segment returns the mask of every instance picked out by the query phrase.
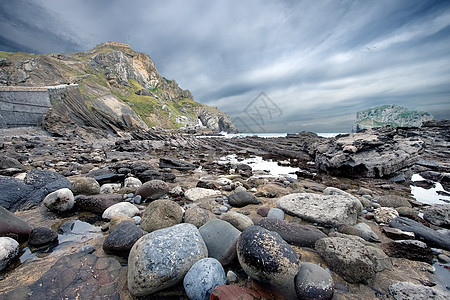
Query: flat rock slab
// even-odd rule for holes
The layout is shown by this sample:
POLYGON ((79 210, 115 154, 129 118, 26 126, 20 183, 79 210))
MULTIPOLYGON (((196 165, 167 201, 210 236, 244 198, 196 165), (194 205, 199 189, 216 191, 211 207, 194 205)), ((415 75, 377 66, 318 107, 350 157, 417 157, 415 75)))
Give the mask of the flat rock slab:
POLYGON ((349 197, 342 195, 324 195, 309 193, 295 193, 284 196, 277 201, 277 207, 289 214, 297 216, 306 221, 317 223, 323 225, 337 226, 343 224, 355 225, 361 204, 355 197, 349 197))
POLYGON ((21 299, 76 299, 93 299, 93 294, 99 299, 119 299, 118 286, 118 281, 121 265, 115 258, 109 257, 100 258, 93 254, 89 254, 85 252, 81 252, 61 257, 41 278, 31 285, 25 286, 0 295, 0 300, 21 299))
POLYGON ((173 158, 169 158, 167 157, 165 158, 160 158, 159 167, 162 168, 167 168, 179 170, 193 170, 197 167, 193 164, 188 162, 173 158))

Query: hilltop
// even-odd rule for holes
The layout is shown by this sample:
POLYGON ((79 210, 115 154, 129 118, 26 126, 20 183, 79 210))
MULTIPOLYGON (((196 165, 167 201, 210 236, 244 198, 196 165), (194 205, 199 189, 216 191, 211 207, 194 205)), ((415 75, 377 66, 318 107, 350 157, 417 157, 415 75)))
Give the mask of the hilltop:
POLYGON ((363 111, 357 112, 357 118, 352 131, 355 132, 365 129, 376 127, 388 126, 397 127, 420 127, 423 122, 434 120, 433 116, 427 112, 407 110, 407 108, 396 105, 383 105, 367 109, 363 111))
POLYGON ((103 43, 86 52, 37 54, 0 52, 0 86, 40 87, 67 84, 70 88, 50 97, 52 107, 44 118, 43 125, 48 131, 62 135, 102 130, 110 133, 131 132, 153 128, 173 130, 197 131, 201 130, 235 132, 237 131, 229 116, 215 108, 196 102, 189 90, 181 89, 175 80, 169 80, 159 74, 149 55, 124 47, 103 43))

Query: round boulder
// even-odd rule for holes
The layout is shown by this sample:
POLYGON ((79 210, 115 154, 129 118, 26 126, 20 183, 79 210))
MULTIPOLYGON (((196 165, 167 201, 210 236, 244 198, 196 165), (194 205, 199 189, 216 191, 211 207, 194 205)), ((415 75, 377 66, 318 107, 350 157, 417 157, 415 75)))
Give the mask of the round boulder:
POLYGON ((254 225, 254 222, 247 216, 243 214, 236 212, 232 211, 228 211, 228 212, 221 215, 220 219, 229 223, 239 230, 242 231, 248 227, 254 225))
POLYGON ((292 282, 300 267, 299 255, 284 241, 278 233, 270 231, 258 226, 250 226, 243 231, 240 236, 237 243, 237 254, 240 264, 246 273, 254 279, 265 283, 269 283, 278 286, 284 286, 292 282))
POLYGON ((28 242, 30 246, 36 247, 40 247, 54 242, 58 240, 58 236, 57 232, 49 228, 43 227, 37 227, 33 229, 32 229, 30 233, 28 242))
POLYGON ((183 210, 178 204, 173 201, 169 200, 155 200, 149 204, 147 208, 143 212, 141 221, 140 225, 143 230, 150 232, 160 229, 170 227, 177 224, 181 223, 183 218, 183 210))
POLYGON ((194 263, 208 256, 207 248, 197 228, 191 224, 183 223, 167 228, 157 230, 145 235, 138 240, 131 249, 128 261, 128 272, 127 279, 129 292, 136 296, 145 296, 175 285, 182 281, 185 275, 194 264, 194 263))
POLYGON ((148 199, 149 200, 154 200, 158 199, 169 192, 169 186, 164 181, 160 180, 151 180, 146 182, 139 187, 136 191, 135 195, 140 195, 144 201, 148 199))
POLYGON ((424 215, 423 214, 424 219, 434 225, 443 227, 448 228, 450 228, 450 204, 435 204, 425 210, 424 215))
POLYGON ((295 277, 295 288, 297 295, 299 299, 332 299, 334 291, 334 286, 332 278, 329 272, 317 265, 312 263, 304 262, 301 263, 299 271, 295 277))
POLYGON ((94 178, 90 177, 79 177, 72 182, 72 191, 74 195, 95 195, 100 193, 100 186, 99 184, 94 178))
POLYGON ((67 188, 63 188, 53 192, 49 194, 44 198, 43 203, 46 207, 52 211, 59 212, 63 212, 72 209, 75 203, 74 198, 74 196, 71 190, 67 188))
POLYGON ((219 261, 213 258, 205 258, 196 262, 187 273, 183 281, 183 285, 186 293, 189 299, 204 300, 210 299, 210 295, 213 289, 217 286, 226 284, 226 277, 225 272, 222 266, 219 261))
POLYGON ((207 223, 210 221, 217 219, 217 217, 211 212, 205 209, 195 206, 193 207, 188 207, 185 212, 184 215, 184 221, 185 223, 189 223, 194 225, 198 228, 207 223))
POLYGON ((134 205, 128 202, 120 202, 109 207, 103 212, 102 217, 104 219, 111 220, 114 216, 118 216, 133 217, 138 214, 139 214, 139 209, 134 205))
POLYGON ((105 240, 103 244, 103 249, 105 253, 119 256, 123 257, 127 257, 132 247, 138 239, 142 237, 144 233, 138 226, 136 226, 134 221, 125 220, 118 224, 110 233, 105 240))
POLYGON ((11 238, 7 237, 0 237, 0 271, 1 271, 6 268, 9 263, 18 255, 19 251, 19 243, 15 240, 11 238))
POLYGON ((251 193, 242 191, 243 192, 237 192, 228 196, 229 203, 234 207, 243 207, 250 204, 259 204, 262 202, 252 194, 251 193))

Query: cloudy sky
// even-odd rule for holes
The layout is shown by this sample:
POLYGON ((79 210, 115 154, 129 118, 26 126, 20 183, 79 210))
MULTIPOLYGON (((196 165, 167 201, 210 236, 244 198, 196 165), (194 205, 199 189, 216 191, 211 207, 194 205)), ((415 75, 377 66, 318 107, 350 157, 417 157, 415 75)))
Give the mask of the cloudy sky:
POLYGON ((133 49, 150 55, 162 75, 178 82, 182 88, 191 90, 196 101, 218 107, 229 114, 244 131, 297 132, 304 130, 320 132, 346 132, 351 129, 357 111, 383 104, 397 104, 415 110, 429 111, 438 119, 450 119, 450 1, 414 0, 331 0, 279 1, 257 0, 188 0, 149 1, 91 0, 0 0, 0 50, 42 53, 53 52, 71 52, 92 49, 97 43, 108 41, 130 42, 133 49))

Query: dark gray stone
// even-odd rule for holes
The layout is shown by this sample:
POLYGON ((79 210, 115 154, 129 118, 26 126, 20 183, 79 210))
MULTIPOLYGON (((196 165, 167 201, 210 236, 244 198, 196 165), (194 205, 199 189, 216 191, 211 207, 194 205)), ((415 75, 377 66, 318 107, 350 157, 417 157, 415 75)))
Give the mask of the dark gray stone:
POLYGON ((327 237, 327 235, 318 229, 313 226, 308 225, 292 224, 282 220, 271 218, 263 218, 255 224, 264 228, 271 231, 277 232, 284 240, 290 244, 302 247, 307 247, 314 248, 315 243, 318 239, 327 237))
POLYGON ((103 244, 103 249, 106 253, 123 257, 127 258, 132 247, 138 239, 142 237, 144 233, 134 222, 130 221, 123 221, 118 224, 110 233, 105 240, 103 244))
POLYGON ((278 286, 285 286, 293 282, 293 280, 299 269, 300 265, 299 256, 281 237, 278 233, 270 231, 259 226, 250 226, 243 231, 240 236, 237 243, 237 254, 240 264, 246 273, 254 279, 265 283, 269 283, 278 286))
POLYGON ((58 236, 57 232, 49 228, 43 227, 36 227, 31 230, 28 241, 29 245, 34 247, 38 247, 53 243, 57 241, 58 240, 58 236))
POLYGON ((132 248, 128 260, 128 288, 131 294, 138 296, 143 296, 151 294, 163 289, 173 286, 182 281, 185 275, 193 265, 197 261, 208 256, 208 250, 198 230, 194 225, 183 223, 168 228, 157 230, 145 235, 138 240, 132 248))
POLYGON ((410 203, 407 198, 399 197, 401 196, 391 195, 384 195, 386 196, 381 196, 377 199, 377 203, 378 203, 383 207, 391 207, 395 208, 400 207, 413 207, 410 203))
POLYGON ((434 225, 443 227, 448 228, 450 228, 450 204, 435 204, 437 205, 433 205, 425 210, 423 215, 424 219, 434 225))
POLYGON ((445 292, 431 287, 420 285, 413 284, 409 282, 397 282, 390 285, 389 288, 389 292, 393 297, 394 299, 399 300, 428 300, 426 299, 433 300, 444 300, 448 299, 448 294, 445 292))
POLYGON ((312 263, 304 262, 300 264, 300 268, 295 278, 295 288, 297 295, 299 299, 317 299, 321 300, 332 299, 334 291, 334 285, 333 280, 329 272, 317 265, 312 263))
POLYGON ((225 272, 222 266, 219 261, 213 258, 205 258, 196 262, 187 273, 183 281, 183 286, 187 295, 189 299, 204 300, 210 299, 210 295, 213 289, 217 286, 226 284, 226 279, 225 272))
POLYGON ((197 168, 194 164, 187 162, 174 158, 164 157, 166 158, 160 158, 159 167, 162 168, 167 168, 179 170, 193 170, 197 168))
POLYGON ((168 193, 169 192, 169 188, 167 184, 163 181, 161 180, 153 180, 145 182, 141 187, 137 188, 135 195, 140 195, 144 201, 149 200, 155 200, 168 193))
POLYGON ((76 205, 79 209, 92 212, 98 214, 102 214, 109 207, 122 201, 122 195, 116 194, 101 194, 97 195, 93 195, 89 196, 81 195, 75 197, 76 205))
POLYGON ((199 231, 208 249, 208 256, 217 259, 223 266, 227 265, 233 261, 236 257, 236 244, 240 234, 240 231, 238 230, 229 223, 221 220, 213 220, 200 227, 199 231))
POLYGON ((383 251, 390 257, 405 258, 410 260, 421 261, 432 264, 433 257, 433 253, 430 247, 429 247, 423 242, 415 240, 399 240, 386 243, 382 244, 383 251))
POLYGON ((0 207, 0 236, 5 236, 10 237, 16 240, 21 241, 28 239, 29 234, 32 229, 26 222, 12 213, 1 206, 0 207))
POLYGON ((239 192, 229 195, 228 197, 229 203, 234 207, 243 207, 250 204, 259 204, 262 202, 252 194, 248 192, 242 191, 243 192, 239 192))
POLYGON ((389 222, 389 227, 397 228, 403 231, 413 232, 419 239, 424 241, 431 246, 440 248, 450 250, 450 231, 446 230, 443 232, 434 230, 422 224, 404 217, 397 217, 389 222))

